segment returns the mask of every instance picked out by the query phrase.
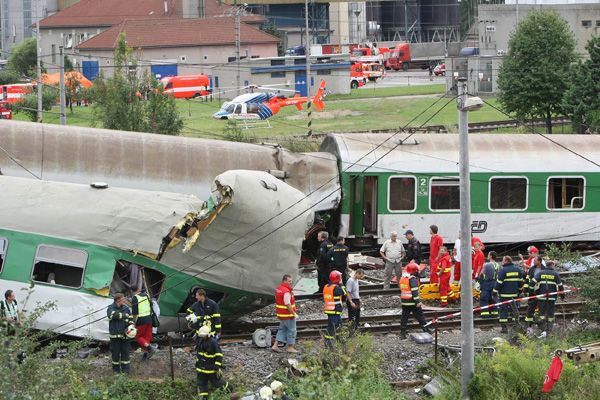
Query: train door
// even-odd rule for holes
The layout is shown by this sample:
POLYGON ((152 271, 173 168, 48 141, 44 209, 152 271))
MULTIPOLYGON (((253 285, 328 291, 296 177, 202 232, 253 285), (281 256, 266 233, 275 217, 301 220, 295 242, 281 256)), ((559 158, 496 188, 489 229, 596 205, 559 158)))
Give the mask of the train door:
POLYGON ((350 175, 350 209, 349 213, 350 217, 350 235, 358 236, 369 235, 375 235, 377 232, 377 192, 378 180, 376 176, 370 176, 350 175))

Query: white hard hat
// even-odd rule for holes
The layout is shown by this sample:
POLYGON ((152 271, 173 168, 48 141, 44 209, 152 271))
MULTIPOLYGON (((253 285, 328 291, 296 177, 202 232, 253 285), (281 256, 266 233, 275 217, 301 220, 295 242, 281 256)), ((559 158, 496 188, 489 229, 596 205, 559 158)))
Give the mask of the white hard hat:
POLYGON ((283 386, 282 382, 275 380, 271 382, 270 386, 273 391, 276 391, 282 388, 283 386))
POLYGON ((134 325, 129 325, 127 329, 126 330, 125 334, 127 338, 131 339, 135 338, 137 334, 137 330, 134 325))
POLYGON ((200 328, 197 332, 198 336, 202 338, 209 336, 211 331, 210 327, 206 325, 204 325, 200 327, 200 328))
POLYGON ((267 386, 263 386, 260 390, 259 393, 260 399, 267 400, 271 400, 273 395, 273 392, 271 388, 267 386))
POLYGON ((198 316, 193 313, 189 313, 185 318, 188 322, 192 323, 196 323, 198 320, 198 316))

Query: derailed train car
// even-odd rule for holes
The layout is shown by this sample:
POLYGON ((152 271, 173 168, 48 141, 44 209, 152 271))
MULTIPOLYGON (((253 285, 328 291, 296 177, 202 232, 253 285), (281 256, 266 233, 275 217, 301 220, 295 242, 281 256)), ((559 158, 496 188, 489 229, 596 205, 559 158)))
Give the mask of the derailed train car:
POLYGON ((21 300, 27 298, 25 309, 31 312, 39 304, 54 302, 56 309, 40 316, 37 327, 75 336, 107 340, 109 324, 104 315, 115 291, 131 294, 131 286, 145 287, 151 296, 158 299, 161 310, 161 331, 172 331, 178 329, 177 312, 184 312, 192 300, 191 292, 197 287, 205 288, 213 299, 219 301, 224 319, 230 319, 263 306, 272 301, 273 291, 284 273, 295 274, 302 238, 314 219, 310 201, 299 191, 265 172, 232 170, 215 177, 213 195, 205 201, 193 195, 54 182, 0 176, 0 291, 14 289, 21 300))

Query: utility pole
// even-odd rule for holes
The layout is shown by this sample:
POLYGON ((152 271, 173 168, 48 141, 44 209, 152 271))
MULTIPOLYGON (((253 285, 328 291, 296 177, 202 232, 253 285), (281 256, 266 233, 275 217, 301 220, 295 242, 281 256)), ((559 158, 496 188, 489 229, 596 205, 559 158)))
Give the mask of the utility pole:
POLYGON ((520 1, 516 0, 516 24, 520 23, 519 22, 519 2, 520 1))
POLYGON ((242 8, 235 6, 235 36, 236 58, 236 80, 237 94, 240 94, 241 81, 240 70, 240 57, 241 35, 241 16, 242 8))
POLYGON ((66 125, 66 109, 65 90, 64 67, 64 61, 63 46, 59 46, 59 62, 60 72, 59 79, 60 101, 60 125, 66 125))
POLYGON ((409 42, 408 37, 408 13, 407 0, 405 0, 404 3, 404 16, 405 34, 405 41, 408 42, 409 42))
POLYGON ((311 75, 310 60, 310 48, 309 25, 309 1, 305 0, 305 34, 306 38, 305 43, 306 43, 305 48, 306 77, 306 85, 307 107, 307 136, 312 136, 312 120, 311 101, 310 97, 311 93, 310 86, 311 75))
POLYGON ((41 38, 39 22, 40 17, 39 8, 39 4, 41 0, 36 0, 36 37, 37 59, 37 101, 38 99, 37 108, 37 122, 43 122, 43 85, 42 80, 41 57, 41 38))
POLYGON ((467 78, 462 77, 458 79, 458 93, 457 104, 459 112, 459 146, 460 192, 460 228, 461 274, 460 282, 461 286, 461 354, 462 372, 461 399, 468 399, 468 385, 474 373, 474 338, 472 284, 471 277, 472 273, 471 246, 471 227, 470 182, 468 143, 468 111, 465 107, 467 98, 467 78))

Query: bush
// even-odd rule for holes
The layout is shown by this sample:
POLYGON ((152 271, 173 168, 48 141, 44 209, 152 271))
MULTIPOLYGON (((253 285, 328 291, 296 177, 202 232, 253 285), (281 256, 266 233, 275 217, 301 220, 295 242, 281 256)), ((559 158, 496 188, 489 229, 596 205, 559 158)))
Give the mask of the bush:
POLYGON ((17 72, 9 69, 5 69, 5 70, 0 71, 0 85, 3 85, 17 83, 21 81, 22 80, 21 75, 17 72))
MULTIPOLYGON (((600 373, 600 363, 582 364, 577 367, 567 358, 563 357, 564 367, 560 378, 553 388, 550 394, 546 395, 541 392, 546 372, 556 349, 566 349, 572 347, 581 340, 590 341, 590 337, 561 341, 553 338, 545 342, 523 339, 516 348, 507 344, 496 346, 496 354, 492 356, 480 354, 476 356, 475 365, 475 375, 469 387, 469 394, 472 400, 556 399, 573 400, 590 400, 600 398, 600 382, 597 378, 600 373)), ((444 374, 448 382, 438 399, 455 399, 460 398, 460 368, 458 367, 444 374)))
POLYGON ((338 400, 399 400, 405 398, 394 390, 381 371, 380 364, 382 355, 374 351, 372 339, 369 335, 361 334, 349 339, 346 333, 341 333, 342 340, 338 341, 332 350, 324 349, 307 348, 303 366, 308 372, 302 376, 292 379, 286 378, 283 372, 279 371, 277 377, 286 383, 286 391, 293 399, 319 399, 334 398, 338 400))
MULTIPOLYGON (((37 90, 27 95, 20 101, 16 103, 13 103, 12 107, 15 112, 26 114, 32 122, 37 121, 37 109, 38 105, 37 90)), ((42 110, 46 111, 50 111, 56 102, 58 93, 56 89, 45 86, 44 85, 42 93, 42 110)))

